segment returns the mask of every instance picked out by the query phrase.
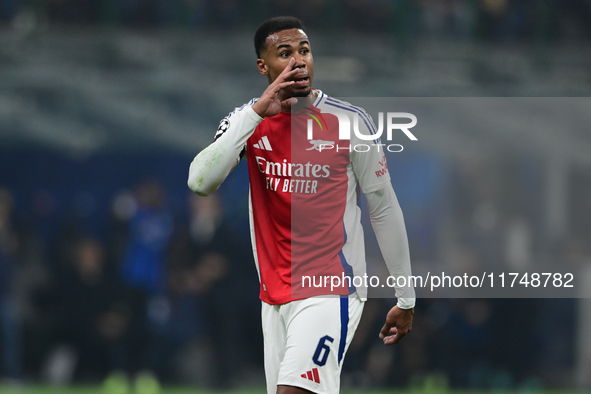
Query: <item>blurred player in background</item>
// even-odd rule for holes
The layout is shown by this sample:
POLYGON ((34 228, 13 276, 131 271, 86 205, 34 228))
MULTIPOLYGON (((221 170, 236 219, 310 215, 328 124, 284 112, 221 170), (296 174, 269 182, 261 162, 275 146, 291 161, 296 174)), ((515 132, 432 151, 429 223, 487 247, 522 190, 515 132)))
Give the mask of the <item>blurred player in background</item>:
MULTIPOLYGON (((245 155, 249 160, 251 239, 260 280, 267 389, 269 393, 338 393, 343 359, 360 319, 368 289, 354 286, 350 283, 339 286, 306 286, 304 276, 362 276, 365 272, 365 257, 357 191, 360 187, 367 199, 372 223, 384 258, 392 276, 411 275, 409 251, 403 217, 391 184, 383 151, 374 149, 365 153, 347 149, 323 151, 316 140, 307 139, 304 131, 309 119, 322 119, 326 128, 316 129, 323 141, 334 143, 339 139, 336 112, 356 114, 363 120, 359 122, 365 134, 375 134, 376 130, 371 118, 361 109, 335 99, 312 87, 313 61, 310 42, 299 19, 290 17, 279 17, 266 20, 254 34, 258 71, 267 77, 269 85, 260 97, 236 109, 221 121, 213 143, 196 156, 190 167, 188 185, 196 194, 207 195, 215 191, 245 155)), ((387 314, 380 336, 386 345, 397 343, 411 330, 415 301, 413 289, 396 288, 397 304, 387 314)), ((350 144, 361 141, 352 135, 350 144)))

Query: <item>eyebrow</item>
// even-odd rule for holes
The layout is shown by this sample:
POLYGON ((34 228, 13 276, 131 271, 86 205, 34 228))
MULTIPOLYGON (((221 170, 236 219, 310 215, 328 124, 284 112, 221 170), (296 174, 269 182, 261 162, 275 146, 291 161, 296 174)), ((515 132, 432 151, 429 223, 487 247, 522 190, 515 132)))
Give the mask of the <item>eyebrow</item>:
MULTIPOLYGON (((277 46, 276 50, 278 50, 282 48, 291 48, 291 45, 287 44, 282 44, 277 46)), ((309 46, 309 41, 305 40, 303 41, 302 41, 298 44, 301 46, 305 44, 308 44, 309 46)))

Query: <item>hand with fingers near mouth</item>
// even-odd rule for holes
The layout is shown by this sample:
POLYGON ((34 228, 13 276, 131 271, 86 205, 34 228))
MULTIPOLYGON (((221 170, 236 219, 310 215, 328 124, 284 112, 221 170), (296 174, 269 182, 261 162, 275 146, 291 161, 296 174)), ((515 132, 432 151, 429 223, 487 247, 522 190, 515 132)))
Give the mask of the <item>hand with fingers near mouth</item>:
POLYGON ((297 103, 297 99, 290 97, 286 98, 282 97, 282 89, 288 86, 295 84, 294 76, 300 72, 299 68, 294 68, 295 63, 295 59, 291 58, 289 62, 283 71, 267 88, 260 97, 256 103, 252 105, 252 109, 261 117, 271 117, 276 115, 282 111, 289 111, 292 105, 297 103))

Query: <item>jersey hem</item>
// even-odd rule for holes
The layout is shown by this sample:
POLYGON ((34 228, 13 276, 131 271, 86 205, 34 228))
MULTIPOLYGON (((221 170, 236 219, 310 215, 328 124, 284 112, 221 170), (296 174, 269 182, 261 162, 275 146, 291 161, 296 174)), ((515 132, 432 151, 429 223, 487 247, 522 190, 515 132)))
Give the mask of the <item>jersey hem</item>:
POLYGON ((262 298, 264 297, 258 297, 261 301, 269 305, 282 305, 290 303, 290 302, 302 300, 314 298, 325 298, 350 297, 354 296, 362 301, 367 301, 367 296, 360 295, 358 291, 356 291, 350 294, 336 294, 332 293, 326 294, 315 294, 308 297, 294 298, 281 299, 281 301, 272 301, 262 298))

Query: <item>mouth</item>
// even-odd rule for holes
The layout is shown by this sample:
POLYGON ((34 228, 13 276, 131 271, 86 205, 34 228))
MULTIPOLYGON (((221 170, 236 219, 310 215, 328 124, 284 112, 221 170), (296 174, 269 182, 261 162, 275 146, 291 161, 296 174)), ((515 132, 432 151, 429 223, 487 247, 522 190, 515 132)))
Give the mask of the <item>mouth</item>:
POLYGON ((309 82, 310 79, 308 75, 304 75, 298 76, 297 75, 292 79, 295 83, 294 82, 294 86, 307 86, 309 82))

